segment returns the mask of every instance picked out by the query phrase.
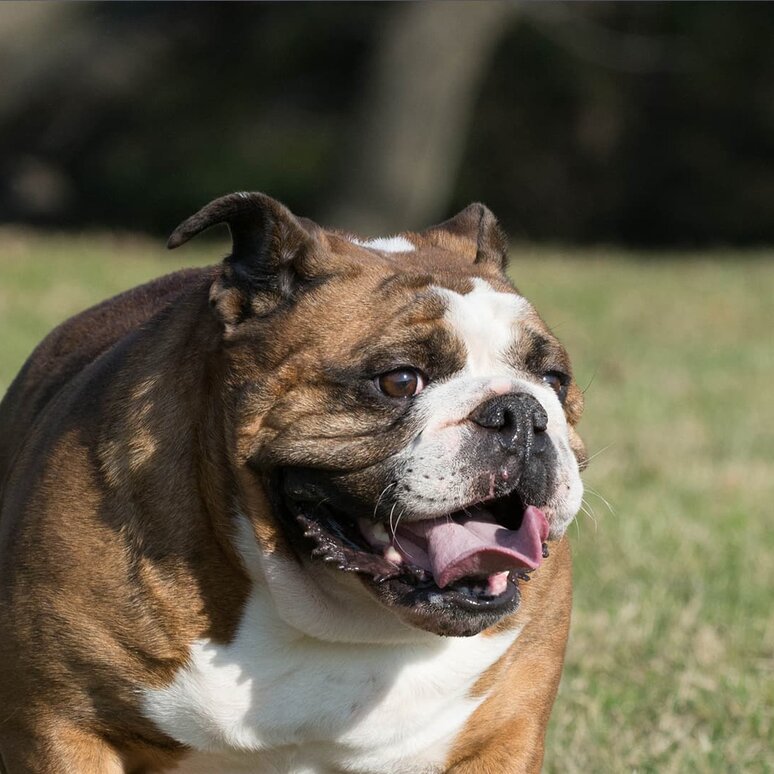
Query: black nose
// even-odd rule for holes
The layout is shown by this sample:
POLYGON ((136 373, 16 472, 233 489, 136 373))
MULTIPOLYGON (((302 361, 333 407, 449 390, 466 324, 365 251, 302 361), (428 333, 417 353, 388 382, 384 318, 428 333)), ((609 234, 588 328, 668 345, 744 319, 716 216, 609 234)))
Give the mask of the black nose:
POLYGON ((539 453, 545 445, 545 433, 549 419, 544 409, 532 395, 525 393, 516 393, 497 396, 482 403, 469 415, 469 419, 483 428, 494 430, 500 443, 507 452, 514 453, 519 451, 539 453))

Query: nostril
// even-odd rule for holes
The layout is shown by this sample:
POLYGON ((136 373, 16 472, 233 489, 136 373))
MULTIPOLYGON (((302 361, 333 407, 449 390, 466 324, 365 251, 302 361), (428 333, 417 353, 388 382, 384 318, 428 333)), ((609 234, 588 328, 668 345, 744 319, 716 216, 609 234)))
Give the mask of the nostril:
POLYGON ((542 433, 546 431, 548 426, 548 418, 546 413, 542 408, 534 411, 532 418, 534 431, 537 433, 542 433))
POLYGON ((501 403, 490 401, 478 407, 475 411, 470 414, 469 418, 479 426, 490 429, 498 430, 504 427, 509 420, 505 410, 501 403))
POLYGON ((516 427, 518 422, 518 416, 514 410, 510 409, 506 409, 503 414, 503 421, 500 427, 500 429, 508 430, 516 427))

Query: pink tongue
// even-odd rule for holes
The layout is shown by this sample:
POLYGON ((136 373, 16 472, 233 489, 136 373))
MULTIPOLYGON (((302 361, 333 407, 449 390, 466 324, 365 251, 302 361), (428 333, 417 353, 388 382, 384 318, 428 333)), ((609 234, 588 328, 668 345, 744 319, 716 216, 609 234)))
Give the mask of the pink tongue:
MULTIPOLYGON (((479 511, 467 518, 455 520, 444 517, 432 520, 401 524, 399 530, 417 538, 417 543, 426 541, 425 557, 437 585, 442 588, 466 576, 482 577, 517 568, 537 569, 542 559, 542 542, 548 538, 549 526, 546 518, 541 509, 529 505, 524 512, 522 523, 518 530, 510 530, 500 525, 486 511, 479 511)), ((416 551, 407 551, 407 559, 417 561, 416 551)), ((402 537, 394 543, 400 551, 402 537)))

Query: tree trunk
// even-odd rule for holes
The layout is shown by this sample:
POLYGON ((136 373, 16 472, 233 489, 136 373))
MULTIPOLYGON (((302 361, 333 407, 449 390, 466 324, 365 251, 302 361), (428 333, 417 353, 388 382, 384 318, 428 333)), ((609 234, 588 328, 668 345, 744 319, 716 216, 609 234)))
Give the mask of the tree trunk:
POLYGON ((498 42, 514 16, 513 2, 417 2, 397 5, 375 52, 363 105, 350 142, 345 147, 346 160, 341 189, 325 214, 328 222, 365 235, 420 226, 444 215, 452 194, 477 96, 498 42))

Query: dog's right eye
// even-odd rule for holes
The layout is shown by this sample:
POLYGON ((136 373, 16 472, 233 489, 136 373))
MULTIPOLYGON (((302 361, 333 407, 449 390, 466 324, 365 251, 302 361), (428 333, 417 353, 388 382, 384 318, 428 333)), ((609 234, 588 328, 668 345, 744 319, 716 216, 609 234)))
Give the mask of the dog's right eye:
POLYGON ((379 390, 389 397, 403 399, 415 396, 425 387, 426 380, 422 373, 412 368, 405 367, 392 370, 377 377, 375 381, 379 390))

